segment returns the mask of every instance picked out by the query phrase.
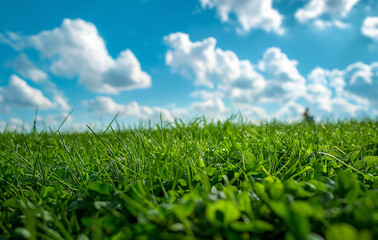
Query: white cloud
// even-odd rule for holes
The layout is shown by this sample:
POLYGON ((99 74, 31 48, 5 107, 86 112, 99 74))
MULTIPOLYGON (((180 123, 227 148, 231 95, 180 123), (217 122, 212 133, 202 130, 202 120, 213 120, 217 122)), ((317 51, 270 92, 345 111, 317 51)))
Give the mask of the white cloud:
POLYGON ((204 100, 207 100, 219 98, 222 98, 226 95, 223 92, 219 91, 214 91, 212 92, 204 90, 197 90, 193 92, 192 91, 191 96, 196 98, 200 98, 204 100))
POLYGON ((259 68, 257 68, 248 60, 240 60, 234 52, 230 51, 225 51, 216 47, 216 39, 210 38, 195 42, 190 41, 189 36, 183 33, 173 33, 163 38, 167 45, 172 48, 167 51, 166 56, 166 64, 170 66, 173 71, 177 72, 186 77, 194 80, 196 85, 201 85, 217 89, 211 93, 206 91, 195 91, 192 95, 201 97, 204 99, 212 99, 214 94, 218 98, 229 97, 234 101, 251 103, 268 102, 284 102, 300 97, 305 91, 305 79, 298 71, 296 67, 297 62, 288 58, 279 48, 268 48, 264 54, 263 60, 259 62, 259 68), (266 73, 266 78, 262 75, 266 73))
POLYGON ((208 38, 201 41, 192 42, 187 34, 181 33, 173 33, 163 39, 170 48, 166 55, 166 63, 173 71, 178 72, 185 77, 194 80, 196 85, 206 86, 212 90, 199 90, 192 92, 190 96, 200 98, 205 101, 193 103, 190 109, 201 114, 221 116, 229 111, 222 99, 230 99, 233 106, 244 114, 253 115, 256 119, 259 115, 262 119, 270 118, 268 114, 263 112, 256 104, 266 104, 277 103, 280 110, 271 116, 283 119, 299 120, 305 108, 297 102, 304 103, 319 116, 324 114, 335 117, 356 116, 368 110, 367 106, 377 106, 378 62, 370 65, 359 63, 352 64, 343 70, 327 70, 320 68, 315 68, 308 76, 308 83, 297 69, 298 62, 291 59, 278 48, 274 47, 267 49, 256 67, 248 60, 240 60, 234 52, 216 48, 216 39, 208 38))
POLYGON ((231 109, 225 106, 225 105, 222 100, 223 99, 217 98, 215 99, 210 99, 206 101, 202 102, 194 102, 189 109, 201 115, 203 115, 213 120, 221 120, 225 119, 225 115, 231 111, 231 109))
MULTIPOLYGON (((93 111, 99 114, 103 115, 107 115, 114 116, 119 113, 122 116, 135 117, 139 119, 151 120, 158 121, 161 115, 164 121, 173 121, 174 118, 171 112, 167 109, 155 106, 156 107, 140 106, 137 102, 133 101, 126 105, 117 103, 112 99, 108 97, 102 96, 97 96, 94 100, 84 101, 83 100, 83 104, 88 107, 93 111)), ((175 113, 183 114, 182 108, 175 113)))
POLYGON ((16 71, 19 74, 24 78, 32 80, 34 82, 38 83, 46 81, 48 79, 48 75, 43 71, 37 68, 35 65, 28 57, 25 53, 22 53, 16 57, 10 64, 16 71))
POLYGON ((346 81, 345 91, 357 97, 359 97, 370 102, 372 104, 378 106, 378 62, 375 62, 370 65, 365 64, 361 62, 357 62, 348 66, 343 72, 343 76, 345 83, 346 81))
POLYGON ((310 2, 306 4, 303 8, 298 9, 295 14, 295 17, 301 22, 306 22, 310 20, 314 19, 326 12, 326 4, 325 0, 311 0, 310 2))
POLYGON ((348 25, 340 21, 339 18, 346 17, 351 10, 359 0, 312 0, 301 8, 296 11, 295 16, 298 21, 302 23, 308 22, 312 21, 315 26, 322 28, 334 26, 338 28, 344 28, 348 27, 348 25), (323 17, 327 17, 333 19, 330 21, 324 20, 323 17))
POLYGON ((241 27, 241 31, 245 32, 249 32, 253 29, 262 29, 268 32, 273 32, 281 35, 284 33, 284 29, 281 27, 282 23, 283 17, 276 9, 272 8, 272 0, 200 0, 203 9, 207 8, 211 9, 215 8, 217 12, 220 17, 222 22, 231 22, 230 16, 235 16, 241 27))
POLYGON ((359 62, 348 65, 344 70, 335 69, 331 70, 326 70, 319 68, 314 69, 309 75, 309 80, 316 82, 322 82, 326 86, 334 90, 334 95, 337 97, 341 97, 346 98, 354 97, 354 100, 360 101, 362 103, 372 104, 373 105, 378 104, 378 62, 374 62, 370 65, 359 62))
POLYGON ((17 118, 11 118, 6 122, 0 121, 0 132, 9 131, 26 131, 30 130, 30 125, 22 121, 21 119, 17 118))
POLYGON ((334 27, 341 29, 345 29, 350 27, 350 24, 345 23, 339 20, 327 21, 319 19, 317 19, 313 21, 314 26, 318 28, 318 29, 322 29, 322 30, 327 28, 334 27))
POLYGON ((238 85, 242 87, 253 88, 257 88, 264 84, 263 77, 254 70, 254 66, 247 60, 240 60, 234 52, 230 51, 225 51, 219 48, 215 48, 216 44, 216 39, 211 37, 200 41, 194 42, 190 41, 188 34, 182 33, 173 33, 164 37, 165 43, 173 49, 168 50, 166 54, 166 64, 170 66, 174 72, 178 72, 187 78, 194 79, 196 85, 203 85, 212 88, 217 84, 224 85, 238 85))
POLYGON ((301 121, 302 119, 302 114, 304 113, 305 109, 303 106, 293 101, 287 103, 282 107, 274 114, 274 118, 279 119, 284 119, 288 121, 301 121))
POLYGON ((344 79, 343 76, 343 71, 337 69, 331 70, 326 70, 319 67, 317 67, 311 71, 307 76, 309 84, 321 84, 327 87, 329 87, 333 89, 336 96, 341 96, 344 92, 344 88, 346 84, 344 79))
POLYGON ((332 111, 332 106, 331 102, 332 92, 330 88, 325 85, 321 83, 315 83, 307 85, 307 92, 305 96, 305 99, 309 102, 318 104, 320 109, 330 112, 332 111))
POLYGON ((63 96, 58 93, 53 97, 53 102, 58 106, 59 106, 61 110, 66 111, 70 110, 71 108, 69 104, 66 102, 68 101, 66 97, 63 96))
MULTIPOLYGON (((74 122, 71 114, 69 117, 67 112, 62 112, 57 114, 50 114, 45 116, 37 115, 37 122, 36 126, 37 130, 46 129, 50 127, 54 128, 59 126, 63 121, 67 116, 67 118, 63 126, 60 130, 76 130, 80 129, 78 123, 74 122)), ((10 118, 6 121, 0 121, 0 132, 7 130, 14 131, 26 130, 27 131, 31 130, 32 126, 33 126, 33 122, 25 122, 18 118, 10 118)), ((83 123, 82 126, 86 126, 83 123)))
POLYGON ((202 102, 195 102, 191 105, 191 109, 199 113, 204 114, 223 114, 229 112, 229 109, 228 109, 220 98, 215 98, 217 99, 212 99, 202 102))
POLYGON ((185 120, 189 120, 190 116, 190 113, 188 109, 186 108, 173 108, 175 109, 171 109, 170 111, 173 117, 178 119, 185 120))
POLYGON ((234 103, 233 105, 236 110, 242 114, 243 118, 244 118, 248 121, 252 121, 254 123, 258 123, 256 122, 267 120, 269 119, 269 115, 267 113, 264 108, 258 106, 254 106, 247 104, 234 103))
POLYGON ((305 91, 305 79, 299 72, 296 67, 298 62, 294 60, 291 60, 278 48, 273 47, 266 50, 263 56, 263 60, 259 63, 259 67, 267 73, 267 82, 265 87, 261 95, 261 101, 265 102, 274 101, 288 101, 299 97, 303 95, 305 91))
POLYGON ((335 98, 329 103, 333 104, 331 105, 332 111, 332 115, 340 118, 341 117, 351 117, 349 116, 355 117, 360 114, 363 114, 368 111, 367 107, 358 104, 354 104, 349 101, 345 98, 335 98))
POLYGON ((14 33, 8 33, 8 37, 0 36, 0 41, 9 44, 17 50, 23 49, 26 47, 31 47, 36 49, 40 52, 42 56, 51 60, 50 70, 54 74, 58 76, 71 78, 78 77, 80 83, 84 84, 90 91, 105 93, 117 93, 121 91, 139 88, 148 88, 151 84, 151 79, 149 75, 141 70, 140 63, 132 52, 128 49, 122 51, 116 59, 111 58, 107 50, 104 41, 99 35, 95 25, 80 19, 64 19, 62 25, 52 30, 43 31, 35 35, 24 37, 14 33))
POLYGON ((41 90, 29 86, 27 82, 16 75, 12 75, 9 80, 8 85, 4 87, 0 87, 0 103, 9 108, 11 106, 19 107, 24 108, 34 108, 38 106, 39 109, 54 109, 59 108, 62 110, 66 111, 71 108, 67 102, 67 99, 63 96, 56 90, 53 91, 53 99, 52 101, 45 97, 41 90))
POLYGON ((67 115, 70 113, 66 112, 60 112, 62 113, 54 114, 50 114, 41 119, 48 127, 57 126, 61 124, 66 117, 68 117, 67 118, 63 126, 67 125, 71 125, 69 124, 73 123, 73 119, 72 115, 67 115))
POLYGON ((6 34, 6 35, 0 33, 0 43, 8 44, 9 45, 16 50, 19 51, 27 46, 26 42, 24 41, 24 37, 20 34, 12 32, 7 31, 6 34))
POLYGON ((68 100, 64 96, 62 92, 58 90, 56 86, 53 82, 48 79, 48 74, 36 67, 35 65, 28 57, 25 53, 21 53, 12 61, 6 63, 5 65, 13 67, 16 72, 24 78, 32 81, 38 85, 43 87, 44 91, 51 93, 53 96, 53 101, 55 105, 60 107, 64 112, 70 109, 70 107, 67 102, 68 100))
POLYGON ((0 88, 0 102, 5 105, 21 107, 32 107, 32 108, 37 106, 42 109, 51 109, 56 107, 56 104, 52 102, 47 98, 43 94, 40 90, 33 88, 27 84, 24 80, 20 78, 16 75, 12 75, 9 80, 9 84, 3 88, 0 88))
POLYGON ((225 113, 227 108, 221 99, 230 99, 233 106, 247 114, 266 117, 259 109, 251 107, 260 104, 278 103, 281 108, 273 117, 284 119, 292 119, 296 116, 300 117, 305 108, 297 103, 301 98, 316 114, 326 114, 330 116, 355 116, 367 110, 367 106, 377 106, 378 86, 378 62, 368 65, 361 63, 352 64, 343 70, 327 70, 316 67, 308 76, 308 83, 297 69, 298 62, 291 59, 278 48, 274 47, 267 49, 256 67, 248 60, 240 60, 234 52, 216 48, 216 39, 208 38, 201 41, 192 42, 187 34, 181 33, 173 33, 163 39, 172 48, 166 52, 166 63, 175 71, 186 77, 195 81, 196 85, 204 85, 213 90, 199 90, 192 92, 191 96, 200 98, 205 101, 193 103, 190 109, 202 114, 215 115, 221 115, 225 113), (242 106, 249 104, 249 108, 242 106))
POLYGON ((308 75, 309 83, 307 86, 307 93, 304 98, 322 113, 340 117, 349 116, 355 116, 367 113, 368 109, 375 110, 378 106, 378 63, 373 63, 369 65, 359 62, 350 65, 343 70, 333 69, 335 70, 325 70, 321 68, 316 68, 308 75))
POLYGON ((374 39, 372 40, 378 41, 378 17, 366 17, 361 28, 361 30, 362 34, 368 37, 374 39))
POLYGON ((93 111, 103 114, 115 115, 119 113, 124 113, 126 110, 126 106, 121 104, 116 103, 114 100, 108 97, 102 96, 97 96, 94 100, 84 101, 83 102, 84 106, 87 106, 93 111))
POLYGON ((351 25, 343 22, 339 20, 335 20, 332 22, 334 26, 341 29, 345 29, 351 27, 351 25))

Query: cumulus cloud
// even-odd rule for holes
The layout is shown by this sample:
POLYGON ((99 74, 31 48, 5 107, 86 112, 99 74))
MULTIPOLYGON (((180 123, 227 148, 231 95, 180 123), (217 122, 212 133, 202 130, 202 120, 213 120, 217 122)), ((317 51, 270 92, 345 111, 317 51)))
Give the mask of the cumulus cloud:
POLYGON ((214 92, 203 90, 197 90, 193 92, 192 91, 191 96, 196 98, 200 98, 204 100, 207 100, 219 98, 222 98, 226 95, 223 92, 219 91, 212 91, 214 92))
POLYGON ((57 107, 58 103, 50 101, 49 99, 45 97, 41 91, 32 87, 27 84, 28 83, 16 75, 12 75, 7 86, 0 88, 0 103, 10 106, 23 107, 29 107, 33 108, 37 106, 42 109, 51 109, 57 107))
POLYGON ((332 105, 332 116, 343 117, 348 117, 353 116, 351 117, 364 116, 368 111, 368 107, 367 107, 363 105, 351 103, 348 99, 344 98, 335 98, 330 102, 332 105))
POLYGON ((59 106, 62 111, 67 111, 71 109, 70 105, 68 104, 68 100, 67 98, 63 96, 58 92, 58 94, 57 92, 53 98, 53 103, 54 101, 55 105, 59 106))
POLYGON ((195 102, 191 105, 190 109, 193 110, 198 113, 205 115, 213 115, 224 114, 230 112, 230 109, 226 107, 222 100, 220 98, 216 98, 214 99, 210 99, 206 101, 202 102, 195 102))
POLYGON ((174 118, 176 118, 182 120, 189 120, 190 118, 190 113, 189 109, 185 108, 172 108, 174 109, 169 109, 169 110, 174 118))
POLYGON ((252 121, 254 123, 261 121, 264 121, 269 119, 269 115, 267 113, 264 108, 258 106, 254 106, 249 104, 246 104, 234 103, 233 106, 236 110, 242 114, 243 118, 244 118, 248 121, 252 121))
POLYGON ((345 82, 346 82, 345 91, 357 97, 367 101, 371 104, 378 106, 378 62, 375 62, 369 65, 365 64, 361 62, 357 62, 348 66, 343 72, 342 70, 342 76, 345 82))
POLYGON ((378 106, 378 63, 375 62, 369 65, 361 62, 357 62, 348 66, 343 70, 335 69, 331 70, 327 70, 317 67, 308 76, 309 82, 307 86, 307 92, 305 99, 315 107, 326 113, 338 116, 346 115, 353 116, 361 115, 365 113, 370 109, 376 109, 378 106))
POLYGON ((231 113, 232 109, 226 106, 222 100, 221 98, 214 98, 212 99, 207 100, 200 102, 193 102, 190 107, 190 111, 194 113, 195 115, 204 116, 208 119, 213 121, 224 120, 227 118, 227 114, 231 113))
POLYGON ((0 43, 8 44, 9 45, 16 50, 19 51, 23 49, 28 46, 24 40, 24 36, 21 34, 13 32, 7 31, 5 35, 0 33, 0 43))
POLYGON ((302 115, 305 110, 305 109, 302 105, 295 102, 296 101, 292 101, 287 103, 283 106, 274 114, 274 118, 277 119, 284 119, 288 121, 301 121, 302 119, 302 115))
POLYGON ((262 95, 263 101, 286 101, 297 98, 302 95, 305 91, 305 79, 299 72, 296 67, 298 62, 294 60, 290 60, 279 48, 273 47, 266 50, 263 56, 263 60, 259 64, 260 68, 267 73, 267 83, 262 95))
POLYGON ((311 22, 316 26, 320 28, 331 27, 329 26, 334 26, 338 28, 345 28, 349 26, 338 19, 346 17, 351 10, 359 0, 311 0, 305 5, 301 8, 296 11, 295 16, 298 21, 302 23, 311 22), (327 18, 332 20, 325 20, 321 18, 327 18))
POLYGON ((332 111, 332 107, 331 102, 332 93, 331 89, 324 84, 320 83, 313 83, 307 85, 307 93, 305 96, 306 100, 310 102, 310 103, 314 103, 318 104, 319 108, 324 110, 330 112, 332 111))
POLYGON ((350 27, 350 24, 345 23, 339 20, 328 21, 319 19, 313 21, 314 26, 322 30, 327 28, 334 27, 341 29, 345 29, 350 27))
POLYGON ((373 40, 378 41, 378 17, 366 17, 361 28, 361 33, 366 36, 373 39, 373 40))
POLYGON ((247 60, 240 60, 234 52, 230 51, 225 51, 219 48, 215 48, 217 40, 211 37, 201 41, 193 42, 189 39, 189 35, 184 33, 173 33, 163 38, 165 42, 171 49, 167 51, 165 60, 167 65, 171 67, 174 72, 178 72, 187 78, 194 79, 196 85, 201 85, 213 88, 217 84, 228 84, 231 82, 236 85, 250 85, 247 87, 257 87, 263 83, 263 78, 254 70, 254 66, 247 60))
MULTIPOLYGON (((248 60, 240 60, 234 52, 228 50, 226 51, 216 47, 216 39, 212 38, 208 38, 201 41, 192 42, 187 34, 181 33, 173 33, 163 38, 170 48, 166 54, 166 64, 171 67, 174 72, 177 72, 186 77, 194 80, 196 85, 202 85, 212 88, 216 88, 213 94, 217 94, 221 98, 221 93, 235 101, 253 103, 275 101, 288 101, 299 96, 305 92, 305 79, 301 76, 296 67, 297 62, 288 58, 279 48, 270 48, 266 50, 258 68, 248 60)), ((212 94, 203 91, 192 93, 195 95, 201 96, 205 99, 210 99, 212 94)))
MULTIPOLYGON (((167 109, 155 106, 156 107, 142 106, 137 103, 138 102, 133 101, 128 104, 121 104, 117 103, 112 99, 108 97, 102 96, 97 96, 94 100, 83 101, 84 106, 86 106, 93 111, 99 114, 104 115, 109 115, 113 116, 119 113, 122 117, 123 116, 135 117, 139 119, 152 120, 159 120, 161 115, 164 121, 174 121, 173 113, 167 109)), ((183 114, 181 110, 176 113, 183 114)))
POLYGON ((261 105, 276 103, 279 110, 271 116, 276 118, 285 119, 289 118, 293 120, 295 116, 301 117, 304 110, 303 103, 317 114, 337 117, 356 116, 367 112, 369 106, 375 108, 378 104, 377 98, 378 94, 377 89, 378 64, 374 62, 370 65, 359 63, 352 64, 343 70, 336 69, 330 70, 315 68, 305 79, 297 69, 298 62, 291 59, 277 47, 268 48, 263 55, 262 59, 255 66, 248 60, 240 60, 234 52, 226 51, 216 47, 216 39, 208 38, 201 41, 192 42, 187 34, 181 33, 173 33, 163 38, 170 48, 166 55, 166 64, 171 67, 173 71, 179 73, 185 77, 195 81, 196 85, 204 86, 211 90, 199 90, 192 92, 190 96, 199 98, 204 101, 193 103, 190 110, 201 113, 224 115, 227 111, 222 99, 229 99, 235 110, 240 110, 242 114, 248 114, 257 118, 270 119, 270 115, 261 111, 261 105))
POLYGON ((1 35, 0 41, 8 44, 18 50, 30 47, 39 51, 43 57, 51 60, 50 70, 54 74, 58 76, 70 78, 78 77, 79 82, 86 86, 90 91, 105 93, 117 93, 121 91, 139 88, 148 88, 151 84, 151 78, 147 73, 142 71, 139 61, 129 49, 122 51, 116 59, 111 58, 107 50, 104 41, 99 35, 95 25, 80 19, 64 19, 62 25, 52 30, 47 30, 31 36, 22 36, 15 33, 8 32, 7 36, 1 35))
POLYGON ((282 25, 283 16, 275 9, 272 6, 272 0, 199 0, 203 9, 207 8, 211 9, 215 8, 222 22, 231 22, 230 16, 235 16, 240 25, 239 31, 248 32, 254 29, 262 29, 268 32, 272 32, 282 35, 284 32, 284 30, 281 25, 282 25))
POLYGON ((9 131, 21 131, 26 130, 26 131, 30 129, 30 125, 22 121, 21 119, 17 118, 10 118, 7 122, 1 121, 0 122, 0 132, 9 131))
POLYGON ((69 124, 73 123, 73 118, 71 114, 70 116, 68 112, 61 112, 56 114, 51 114, 47 115, 42 119, 41 120, 48 126, 56 126, 60 125, 66 118, 64 125, 71 125, 69 124))
POLYGON ((57 89, 56 84, 52 82, 49 78, 48 74, 40 69, 33 63, 25 53, 21 53, 14 60, 6 62, 5 66, 13 67, 16 72, 22 77, 28 80, 32 81, 39 86, 42 86, 45 91, 53 95, 53 101, 55 105, 60 107, 63 111, 67 111, 71 108, 68 104, 67 99, 62 92, 57 89))
POLYGON ((29 79, 36 83, 40 83, 45 81, 48 79, 48 75, 43 71, 36 67, 35 65, 28 57, 25 53, 22 53, 16 57, 9 65, 13 67, 17 73, 21 75, 24 78, 29 79))
POLYGON ((259 63, 259 70, 266 75, 263 84, 261 84, 262 88, 250 88, 243 86, 239 87, 237 86, 227 87, 231 99, 238 102, 261 103, 274 102, 285 103, 301 96, 306 92, 305 82, 305 78, 301 75, 297 69, 297 61, 291 60, 278 48, 273 47, 266 50, 261 61, 259 63))

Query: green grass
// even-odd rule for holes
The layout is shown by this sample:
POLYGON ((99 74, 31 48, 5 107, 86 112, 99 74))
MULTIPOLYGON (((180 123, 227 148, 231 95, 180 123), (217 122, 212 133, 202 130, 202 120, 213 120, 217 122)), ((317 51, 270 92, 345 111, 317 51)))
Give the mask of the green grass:
POLYGON ((0 134, 0 239, 212 239, 378 239, 378 122, 371 120, 316 124, 294 123, 290 124, 272 123, 256 126, 233 121, 218 123, 207 123, 204 118, 184 124, 180 122, 133 129, 114 130, 110 127, 104 132, 71 132, 48 131, 24 133, 7 131, 0 134))

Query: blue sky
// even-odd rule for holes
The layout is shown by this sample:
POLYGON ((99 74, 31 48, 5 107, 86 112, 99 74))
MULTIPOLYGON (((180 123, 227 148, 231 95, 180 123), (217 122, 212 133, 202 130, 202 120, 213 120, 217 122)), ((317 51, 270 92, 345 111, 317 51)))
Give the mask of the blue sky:
POLYGON ((139 119, 157 121, 161 115, 166 121, 172 121, 176 118, 189 119, 202 115, 218 121, 240 112, 246 120, 255 121, 278 119, 283 120, 298 120, 305 108, 309 107, 315 118, 377 117, 378 110, 378 2, 373 0, 304 0, 300 1, 266 0, 203 0, 85 1, 28 1, 0 0, 0 129, 21 127, 30 128, 38 105, 38 126, 57 126, 72 109, 74 110, 65 126, 72 129, 80 129, 87 123, 100 127, 107 124, 119 112, 118 121, 126 125, 138 123, 139 119))

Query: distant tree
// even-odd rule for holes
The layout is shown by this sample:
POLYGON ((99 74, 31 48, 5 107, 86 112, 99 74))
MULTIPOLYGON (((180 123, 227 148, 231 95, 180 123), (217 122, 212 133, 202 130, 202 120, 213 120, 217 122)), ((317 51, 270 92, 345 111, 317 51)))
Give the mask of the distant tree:
POLYGON ((305 110, 305 112, 303 114, 304 122, 310 123, 314 122, 314 117, 309 113, 309 109, 308 106, 305 110))

